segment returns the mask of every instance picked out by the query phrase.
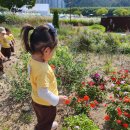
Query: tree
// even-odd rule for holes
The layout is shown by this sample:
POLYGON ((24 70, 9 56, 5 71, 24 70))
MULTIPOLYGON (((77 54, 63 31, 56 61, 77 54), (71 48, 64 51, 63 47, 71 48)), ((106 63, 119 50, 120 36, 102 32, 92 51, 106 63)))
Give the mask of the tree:
POLYGON ((10 11, 10 9, 15 7, 18 8, 22 7, 24 5, 29 5, 33 7, 35 4, 36 0, 0 0, 0 5, 9 9, 10 11))
POLYGON ((97 16, 98 14, 99 16, 108 14, 108 9, 104 8, 101 8, 97 10, 96 12, 97 16))
POLYGON ((79 10, 77 10, 72 13, 80 16, 81 15, 81 11, 79 10))
POLYGON ((53 20, 53 25, 56 27, 54 28, 59 28, 59 18, 58 11, 56 10, 54 11, 53 20))
POLYGON ((113 14, 114 14, 118 16, 126 16, 130 15, 130 11, 127 9, 123 8, 119 8, 115 10, 114 9, 113 14))

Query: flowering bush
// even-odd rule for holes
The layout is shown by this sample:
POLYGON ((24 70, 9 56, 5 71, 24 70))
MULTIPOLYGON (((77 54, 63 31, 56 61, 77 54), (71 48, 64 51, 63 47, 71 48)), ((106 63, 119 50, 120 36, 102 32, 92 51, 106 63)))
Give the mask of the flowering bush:
POLYGON ((89 96, 91 100, 96 100, 100 102, 102 102, 105 96, 106 90, 105 92, 106 88, 105 86, 107 82, 106 81, 99 73, 94 73, 96 74, 93 74, 89 77, 91 77, 91 81, 87 82, 84 81, 80 86, 76 88, 77 95, 82 98, 83 97, 86 95, 87 95, 89 96))
POLYGON ((115 97, 119 97, 130 96, 130 92, 129 79, 129 71, 125 69, 121 70, 117 72, 112 72, 111 76, 110 76, 112 84, 111 86, 111 90, 112 90, 115 96, 115 97))
POLYGON ((129 127, 130 129, 130 97, 125 97, 121 100, 122 99, 114 101, 112 100, 111 104, 108 106, 106 111, 107 115, 104 118, 107 123, 108 123, 111 128, 111 129, 118 130, 128 130, 129 127))

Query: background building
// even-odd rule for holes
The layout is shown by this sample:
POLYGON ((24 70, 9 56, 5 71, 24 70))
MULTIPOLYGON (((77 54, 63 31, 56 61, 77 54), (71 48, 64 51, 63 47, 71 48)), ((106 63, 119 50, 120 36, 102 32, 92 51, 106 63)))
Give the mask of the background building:
POLYGON ((50 8, 65 8, 65 4, 64 0, 36 0, 36 4, 49 4, 50 8))
POLYGON ((43 16, 47 16, 50 15, 50 11, 49 4, 34 4, 36 5, 32 8, 30 9, 29 10, 25 4, 22 8, 21 7, 22 12, 27 13, 38 13, 43 16))

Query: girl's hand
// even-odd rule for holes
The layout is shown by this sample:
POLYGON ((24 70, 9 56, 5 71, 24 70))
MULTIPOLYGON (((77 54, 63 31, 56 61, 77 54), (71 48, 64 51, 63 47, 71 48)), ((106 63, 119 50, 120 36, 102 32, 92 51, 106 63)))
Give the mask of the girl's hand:
POLYGON ((61 95, 60 97, 59 95, 59 103, 57 104, 65 104, 65 101, 69 98, 66 96, 61 95))

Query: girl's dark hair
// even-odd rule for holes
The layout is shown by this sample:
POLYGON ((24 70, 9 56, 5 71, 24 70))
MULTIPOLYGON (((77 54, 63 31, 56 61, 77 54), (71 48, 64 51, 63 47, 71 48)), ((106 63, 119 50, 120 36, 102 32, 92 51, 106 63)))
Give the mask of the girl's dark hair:
POLYGON ((11 32, 9 28, 5 28, 6 32, 11 32))
POLYGON ((32 53, 37 52, 41 52, 44 47, 44 49, 48 47, 51 49, 54 49, 57 45, 57 38, 55 34, 54 29, 49 27, 50 26, 45 25, 45 26, 42 25, 35 28, 33 26, 29 25, 26 25, 22 28, 21 33, 22 38, 25 48, 26 51, 32 54, 32 53), (32 32, 29 36, 29 33, 32 29, 32 32))

